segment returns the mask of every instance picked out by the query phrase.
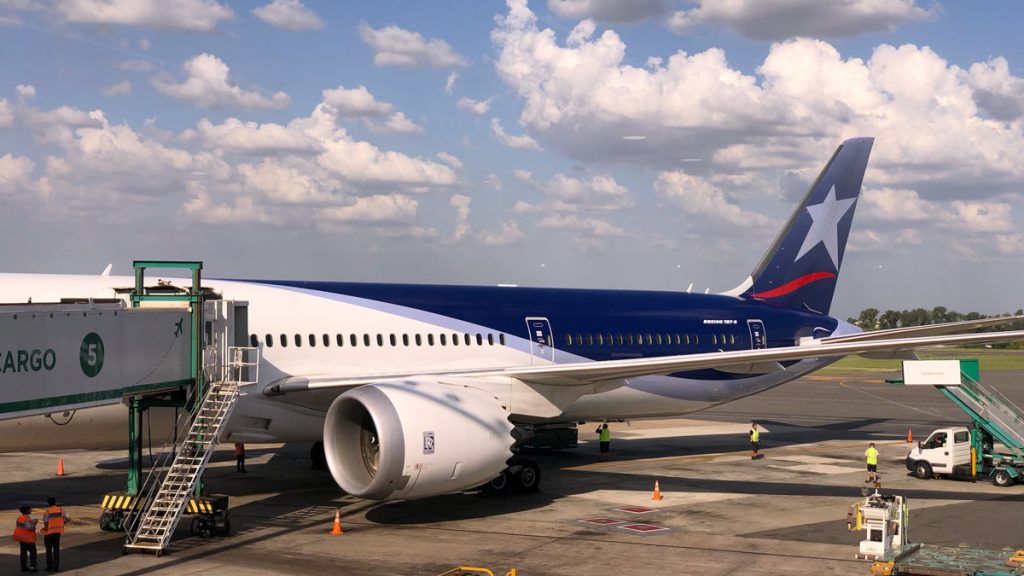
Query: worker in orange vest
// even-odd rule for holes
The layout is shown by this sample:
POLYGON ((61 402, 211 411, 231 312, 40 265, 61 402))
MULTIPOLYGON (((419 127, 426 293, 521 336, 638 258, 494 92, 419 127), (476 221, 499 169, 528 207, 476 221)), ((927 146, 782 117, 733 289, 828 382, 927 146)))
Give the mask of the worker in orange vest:
POLYGON ((247 471, 245 468, 245 460, 246 456, 244 443, 235 443, 234 448, 235 448, 236 464, 236 471, 240 473, 246 473, 247 471))
POLYGON ((21 514, 17 519, 15 529, 12 538, 20 544, 20 564, 22 572, 37 572, 36 520, 31 518, 31 506, 22 506, 19 510, 21 514))
POLYGON ((46 554, 47 571, 54 572, 59 571, 60 555, 60 538, 65 529, 65 524, 69 522, 70 518, 64 511, 63 507, 57 505, 55 497, 50 497, 46 500, 49 506, 43 515, 43 527, 41 531, 44 536, 44 546, 46 554))

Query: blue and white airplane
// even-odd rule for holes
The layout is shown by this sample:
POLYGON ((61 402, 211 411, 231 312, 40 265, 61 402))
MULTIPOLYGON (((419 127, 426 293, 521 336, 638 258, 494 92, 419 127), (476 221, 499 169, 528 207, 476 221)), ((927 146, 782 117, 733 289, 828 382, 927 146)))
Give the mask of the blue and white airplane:
MULTIPOLYGON (((958 333, 993 321, 958 323, 862 333, 858 327, 828 316, 873 139, 855 137, 838 148, 752 274, 735 289, 721 294, 634 291, 285 281, 211 280, 203 282, 227 299, 249 301, 250 342, 262 350, 259 382, 245 388, 229 424, 229 440, 256 442, 323 441, 327 464, 335 480, 347 493, 372 499, 416 498, 461 491, 503 476, 530 489, 540 479, 534 466, 518 466, 511 478, 508 466, 523 426, 537 423, 676 416, 755 394, 811 373, 844 356, 904 357, 923 347, 1024 339, 1024 331, 978 334, 958 333)), ((112 402, 105 416, 84 417, 58 435, 39 417, 0 421, 0 450, 114 446, 123 441, 125 410, 112 402)), ((70 294, 99 295, 134 283, 126 277, 1 274, 0 302, 53 301, 70 294)))

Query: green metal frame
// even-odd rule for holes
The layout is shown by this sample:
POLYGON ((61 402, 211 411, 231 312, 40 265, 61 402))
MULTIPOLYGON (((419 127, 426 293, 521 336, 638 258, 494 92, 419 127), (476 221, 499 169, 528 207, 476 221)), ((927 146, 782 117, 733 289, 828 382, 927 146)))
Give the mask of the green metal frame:
MULTIPOLYGON (((131 298, 131 308, 138 308, 143 301, 176 301, 189 303, 191 319, 190 349, 190 370, 189 379, 181 388, 180 399, 148 398, 143 395, 133 395, 128 398, 129 414, 128 446, 129 452, 129 464, 127 484, 127 493, 133 496, 138 495, 142 477, 142 414, 150 407, 163 406, 193 408, 186 405, 187 387, 191 386, 194 390, 194 402, 200 401, 204 392, 205 384, 201 368, 203 345, 203 307, 204 297, 201 284, 202 261, 155 261, 137 260, 133 262, 135 283, 131 298), (145 286, 145 272, 147 268, 166 269, 186 269, 191 271, 192 283, 188 294, 147 294, 145 286)), ((196 494, 200 493, 202 485, 201 478, 196 487, 196 494)))

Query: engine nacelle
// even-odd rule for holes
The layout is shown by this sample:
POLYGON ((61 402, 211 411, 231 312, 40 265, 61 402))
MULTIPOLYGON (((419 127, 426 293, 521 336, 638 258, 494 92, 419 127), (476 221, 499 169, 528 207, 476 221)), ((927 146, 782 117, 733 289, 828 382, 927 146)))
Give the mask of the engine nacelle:
POLYGON ((478 389, 423 380, 407 380, 366 385, 351 390, 336 398, 327 413, 324 425, 324 445, 327 464, 336 482, 349 494, 375 500, 419 498, 461 491, 487 482, 500 474, 511 455, 513 425, 508 421, 508 413, 495 397, 478 389))

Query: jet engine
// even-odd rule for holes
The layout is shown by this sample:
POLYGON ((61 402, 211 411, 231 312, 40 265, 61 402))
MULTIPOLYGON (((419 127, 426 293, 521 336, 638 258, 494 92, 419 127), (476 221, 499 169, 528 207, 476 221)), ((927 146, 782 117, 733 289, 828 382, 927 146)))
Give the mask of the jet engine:
POLYGON ((484 484, 501 474, 512 454, 510 450, 514 441, 507 411, 494 396, 478 389, 424 380, 407 380, 364 385, 346 392, 334 400, 327 413, 324 425, 324 448, 328 466, 338 485, 349 494, 374 500, 411 499, 456 492, 484 484))

